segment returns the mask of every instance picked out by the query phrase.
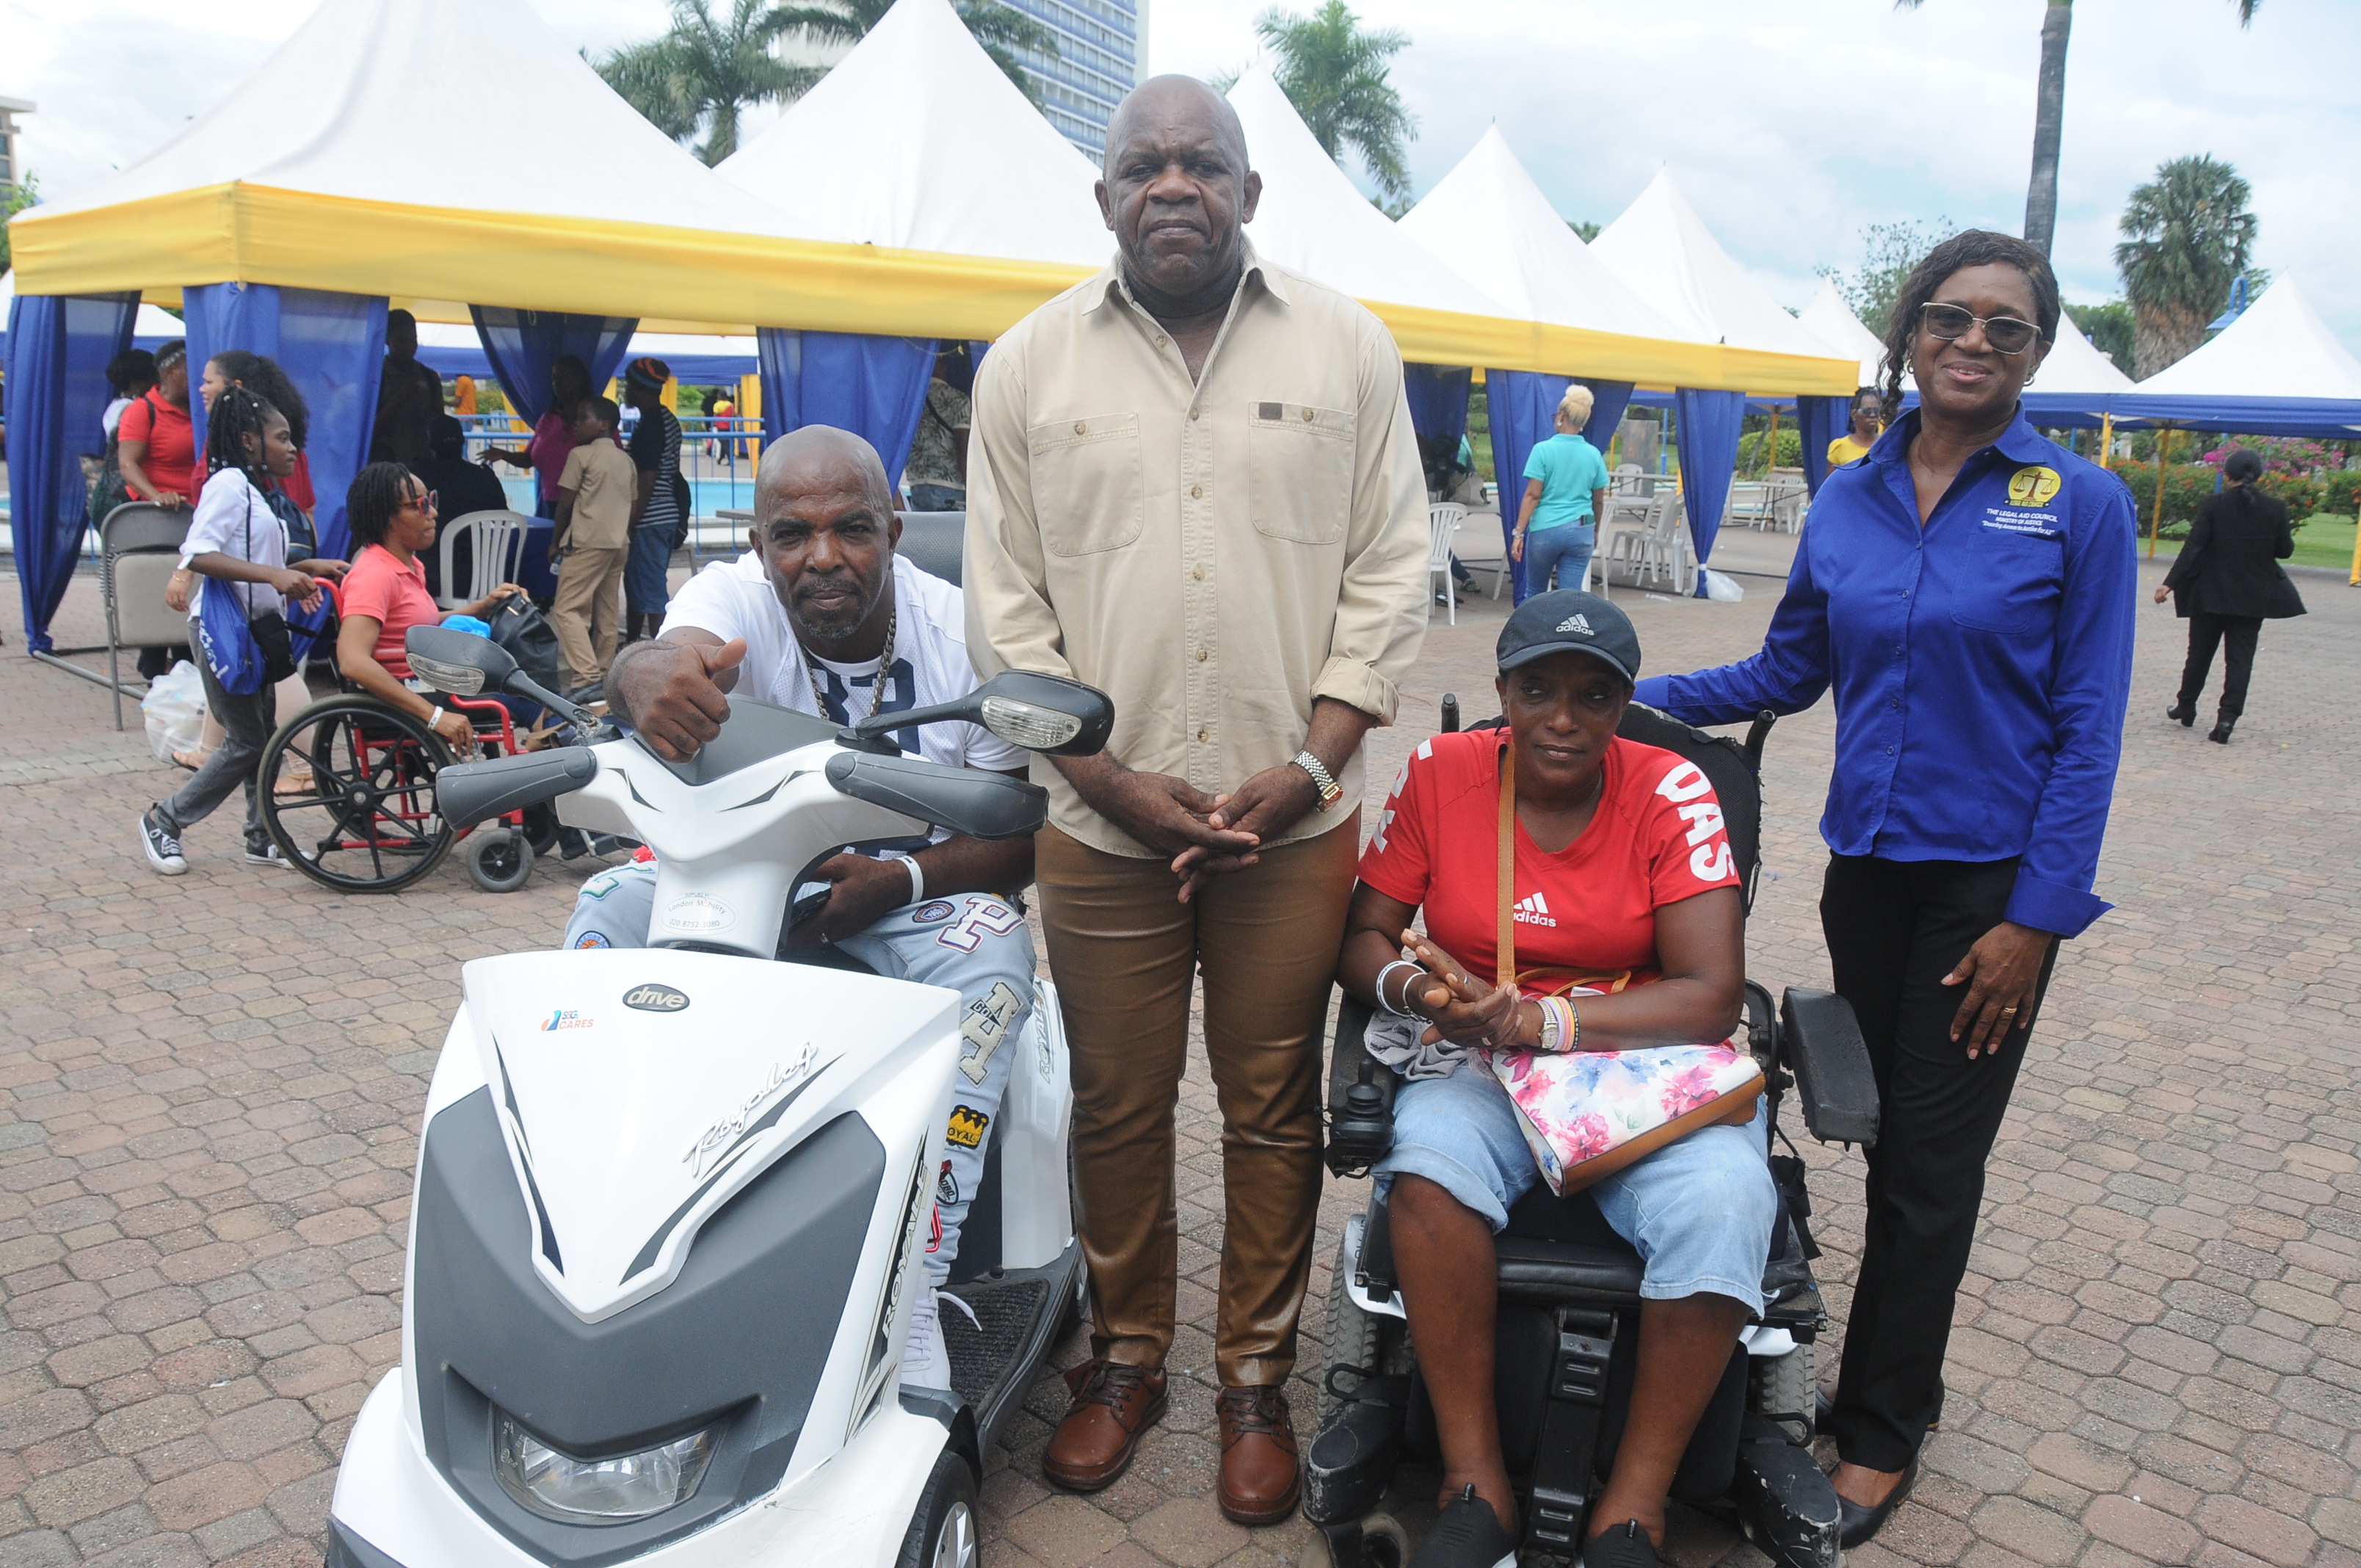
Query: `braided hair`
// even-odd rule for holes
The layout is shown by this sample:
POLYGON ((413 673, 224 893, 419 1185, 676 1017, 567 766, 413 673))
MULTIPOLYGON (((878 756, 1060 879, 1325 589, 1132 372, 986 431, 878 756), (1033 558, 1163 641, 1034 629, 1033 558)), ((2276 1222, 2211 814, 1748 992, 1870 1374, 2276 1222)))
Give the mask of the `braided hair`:
POLYGON ((2016 236, 1971 228, 1940 243, 1910 271, 1889 312, 1883 362, 1884 420, 1890 425, 1902 412, 1901 379, 1910 368, 1911 349, 1923 308, 1949 277, 1964 269, 1994 264, 2012 266, 2025 276, 2033 293, 2041 343, 2053 344, 2061 310, 2059 289, 2048 259, 2040 250, 2016 236))
POLYGON ((293 445, 300 451, 305 447, 308 427, 308 409, 304 399, 279 364, 268 357, 240 349, 227 349, 211 356, 210 364, 217 367, 225 380, 236 383, 260 396, 286 418, 293 445))
POLYGON ((356 555, 363 546, 382 544, 392 520, 407 499, 410 486, 417 480, 410 468, 398 462, 376 462, 362 468, 347 488, 347 521, 356 555))
POLYGON ((207 416, 206 456, 208 475, 227 468, 241 469, 268 488, 265 445, 269 422, 284 417, 272 404, 249 389, 230 386, 218 396, 207 416))

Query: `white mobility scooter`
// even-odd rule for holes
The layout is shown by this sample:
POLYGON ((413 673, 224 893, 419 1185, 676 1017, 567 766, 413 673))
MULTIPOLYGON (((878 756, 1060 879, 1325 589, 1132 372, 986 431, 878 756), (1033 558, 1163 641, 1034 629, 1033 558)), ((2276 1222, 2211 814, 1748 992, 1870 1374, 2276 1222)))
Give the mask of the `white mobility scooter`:
POLYGON ((1029 783, 906 758, 872 731, 961 718, 1035 751, 1085 755, 1104 744, 1113 712, 1102 693, 1054 677, 1004 673, 960 704, 890 714, 851 729, 738 697, 718 739, 686 764, 668 763, 522 677, 503 651, 467 633, 423 627, 408 634, 412 666, 452 696, 506 690, 566 712, 596 742, 446 768, 436 780, 441 811, 461 823, 555 798, 567 824, 646 841, 660 856, 653 948, 525 952, 472 961, 427 1100, 407 1260, 402 1363, 370 1393, 347 1443, 330 1512, 330 1568, 493 1568, 496 1564, 974 1568, 982 1457, 1076 1312, 1083 1280, 1067 1185, 1071 1092, 1054 992, 1041 982, 949 1288, 975 1315, 944 1312, 955 1390, 945 1398, 902 1388, 899 1368, 935 1193, 933 1151, 949 1115, 962 1008, 955 992, 882 978, 827 948, 837 967, 775 960, 789 894, 827 854, 945 828, 991 839, 1034 832, 1047 796, 1029 783))

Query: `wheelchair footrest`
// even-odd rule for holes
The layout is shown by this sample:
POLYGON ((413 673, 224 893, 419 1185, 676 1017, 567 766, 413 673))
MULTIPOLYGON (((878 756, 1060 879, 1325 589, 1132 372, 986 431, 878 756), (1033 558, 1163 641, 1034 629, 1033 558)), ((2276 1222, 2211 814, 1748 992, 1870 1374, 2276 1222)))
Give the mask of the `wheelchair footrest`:
POLYGON ((1750 1411, 1744 1418, 1730 1494, 1745 1537, 1781 1568, 1839 1568, 1839 1503, 1828 1476, 1820 1470, 1808 1446, 1796 1442, 1784 1426, 1760 1413, 1750 1411))
POLYGON ((1306 1520, 1317 1525, 1342 1525, 1376 1509, 1400 1456, 1411 1379, 1406 1376, 1368 1377, 1351 1398, 1335 1408, 1317 1429, 1304 1455, 1302 1508, 1306 1520))
POLYGON ((1589 1503, 1609 1370, 1617 1326, 1612 1313, 1561 1308, 1554 1315, 1556 1338, 1552 1354, 1549 1393, 1543 1418, 1523 1541, 1524 1548, 1570 1558, 1577 1553, 1589 1503))

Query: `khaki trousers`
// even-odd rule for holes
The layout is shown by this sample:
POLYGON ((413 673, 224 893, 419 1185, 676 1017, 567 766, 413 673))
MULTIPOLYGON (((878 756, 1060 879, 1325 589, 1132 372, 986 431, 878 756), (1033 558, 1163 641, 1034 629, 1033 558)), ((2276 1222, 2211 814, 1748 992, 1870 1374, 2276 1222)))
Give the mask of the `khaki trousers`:
POLYGON ((1291 1371, 1311 1260, 1321 1179, 1321 1039, 1357 860, 1357 824, 1347 820, 1317 838, 1262 852, 1258 865, 1217 878, 1185 905, 1167 861, 1106 854, 1049 827, 1037 839, 1037 875, 1048 951, 1071 1049, 1078 1227, 1094 1293, 1093 1354, 1145 1368, 1162 1365, 1174 1336, 1177 1255, 1174 1112, 1186 1059, 1192 974, 1203 974, 1205 1041, 1222 1116, 1224 1207, 1214 1365, 1224 1387, 1281 1384, 1291 1371))
POLYGON ((570 691, 601 677, 613 661, 619 634, 620 584, 630 549, 570 546, 561 561, 550 620, 558 638, 570 691))

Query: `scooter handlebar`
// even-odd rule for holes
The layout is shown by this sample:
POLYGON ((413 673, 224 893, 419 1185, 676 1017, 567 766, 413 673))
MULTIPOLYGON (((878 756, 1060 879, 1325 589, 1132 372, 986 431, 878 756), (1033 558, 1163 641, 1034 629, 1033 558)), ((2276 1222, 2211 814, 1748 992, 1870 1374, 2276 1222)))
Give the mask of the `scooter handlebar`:
POLYGON ((436 807, 441 817, 456 827, 470 827, 488 818, 553 799, 587 786, 597 774, 599 762, 589 748, 575 746, 524 752, 478 762, 456 764, 443 769, 435 775, 436 807))

